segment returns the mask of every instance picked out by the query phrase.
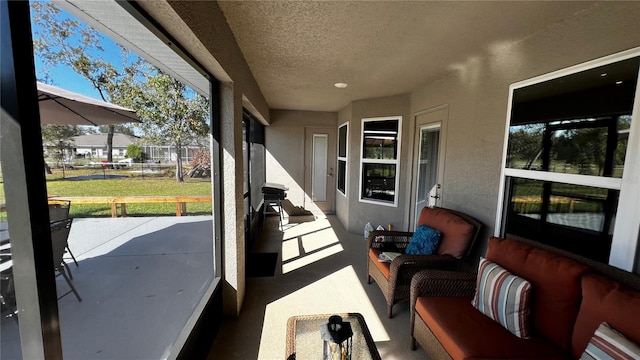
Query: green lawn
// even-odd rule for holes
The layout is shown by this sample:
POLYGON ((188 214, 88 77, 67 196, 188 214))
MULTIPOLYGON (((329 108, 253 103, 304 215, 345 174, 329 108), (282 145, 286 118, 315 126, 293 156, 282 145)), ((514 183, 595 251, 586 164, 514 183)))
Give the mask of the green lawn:
MULTIPOLYGON (((49 196, 113 196, 117 195, 128 196, 161 195, 211 195, 211 184, 210 179, 185 179, 185 183, 177 183, 174 177, 164 176, 151 177, 147 175, 143 177, 138 174, 134 176, 126 170, 108 170, 104 172, 108 175, 119 175, 127 177, 115 179, 107 179, 95 178, 88 180, 73 180, 74 177, 91 175, 95 177, 102 177, 102 170, 66 170, 64 180, 60 169, 54 169, 54 173, 47 176, 47 191, 49 196)), ((175 204, 169 203, 167 204, 127 204, 127 216, 175 216, 175 204)), ((97 205, 81 205, 72 203, 70 212, 72 217, 111 217, 111 210, 109 204, 97 205)), ((188 214, 211 214, 212 208, 210 203, 188 203, 187 208, 188 214)), ((0 186, 0 202, 4 202, 4 188, 0 186)), ((6 214, 0 214, 2 217, 6 214)))

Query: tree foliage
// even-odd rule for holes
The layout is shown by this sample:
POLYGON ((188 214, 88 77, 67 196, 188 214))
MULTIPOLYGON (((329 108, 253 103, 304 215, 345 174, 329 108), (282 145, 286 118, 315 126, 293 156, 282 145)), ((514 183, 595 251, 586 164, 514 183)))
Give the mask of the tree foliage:
POLYGON ((43 142, 47 155, 56 161, 56 166, 62 166, 63 172, 63 179, 65 175, 64 172, 66 165, 66 159, 65 158, 67 154, 72 154, 71 150, 74 145, 72 137, 80 135, 84 132, 78 126, 70 125, 42 125, 42 132, 43 142))
MULTIPOLYGON (((105 52, 102 45, 103 38, 96 30, 85 24, 73 19, 62 17, 60 9, 53 2, 43 2, 35 1, 31 3, 33 21, 36 25, 33 38, 34 49, 37 55, 42 61, 41 80, 45 82, 51 82, 50 69, 60 66, 68 67, 88 80, 101 96, 102 100, 118 104, 119 92, 122 84, 129 84, 134 82, 138 66, 142 60, 125 49, 121 47, 121 53, 122 63, 119 69, 104 58, 105 52)), ((107 149, 108 162, 112 162, 112 142, 114 130, 114 126, 108 126, 107 149)))
POLYGON ((144 162, 146 158, 146 154, 145 153, 138 145, 134 144, 131 144, 127 147, 125 156, 139 162, 144 162))
POLYGON ((181 154, 184 146, 192 144, 208 134, 209 130, 208 119, 208 101, 184 84, 155 68, 150 68, 145 74, 145 81, 136 89, 132 88, 131 91, 137 91, 136 96, 126 96, 133 102, 126 105, 135 108, 143 123, 137 125, 144 138, 156 144, 170 144, 176 149, 176 180, 181 183, 184 179, 181 154))
MULTIPOLYGON (((183 182, 182 160, 180 155, 183 147, 190 144, 208 134, 208 103, 206 99, 177 80, 172 78, 136 55, 121 47, 121 63, 117 66, 104 59, 105 51, 102 45, 103 37, 94 29, 76 20, 62 17, 59 9, 52 3, 32 2, 33 22, 37 24, 34 36, 34 49, 43 62, 45 80, 50 80, 48 69, 58 66, 66 66, 86 78, 99 93, 103 100, 134 109, 143 123, 119 128, 125 134, 133 127, 141 132, 145 140, 159 145, 163 144, 172 145, 176 150, 176 180, 183 182)), ((112 162, 112 139, 115 127, 109 125, 107 141, 108 162, 112 162)))

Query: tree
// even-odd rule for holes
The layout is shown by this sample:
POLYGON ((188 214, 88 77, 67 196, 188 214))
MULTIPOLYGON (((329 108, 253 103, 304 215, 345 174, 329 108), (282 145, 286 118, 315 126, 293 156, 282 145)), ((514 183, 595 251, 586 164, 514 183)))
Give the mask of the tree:
POLYGON ((42 125, 42 132, 43 142, 49 153, 50 157, 56 160, 57 167, 61 164, 63 171, 63 179, 65 176, 65 155, 69 149, 73 148, 73 144, 72 137, 82 134, 82 132, 77 126, 67 125, 42 125))
POLYGON ((130 144, 127 148, 125 157, 132 159, 136 161, 144 162, 146 155, 144 152, 138 145, 134 144, 130 144))
MULTIPOLYGON (((34 29, 34 49, 38 57, 42 60, 44 67, 41 71, 42 80, 49 83, 51 79, 49 71, 52 67, 63 66, 69 67, 89 81, 94 88, 98 91, 103 101, 115 103, 116 95, 120 88, 119 84, 133 82, 137 73, 137 67, 142 60, 125 49, 121 47, 122 66, 120 71, 112 64, 103 59, 104 51, 102 45, 103 37, 94 29, 74 19, 62 17, 59 9, 52 2, 31 2, 32 18, 35 24, 34 29)), ((107 162, 113 162, 112 157, 114 126, 108 126, 107 133, 107 162)))
MULTIPOLYGON (((136 125, 147 140, 157 143, 171 143, 176 149, 177 154, 176 171, 177 182, 183 182, 182 160, 180 155, 183 146, 208 133, 208 107, 206 99, 181 83, 162 72, 136 55, 121 47, 121 55, 122 63, 117 67, 103 59, 104 51, 102 44, 103 39, 97 31, 75 20, 62 17, 59 9, 50 3, 33 2, 33 20, 36 25, 34 35, 34 46, 36 53, 43 61, 47 69, 43 69, 44 77, 48 78, 48 68, 60 65, 69 67, 88 80, 99 93, 103 100, 134 109, 143 123, 136 125)), ((108 162, 112 162, 112 140, 115 126, 109 126, 107 141, 108 162)))
POLYGON ((119 133, 132 136, 136 136, 134 131, 129 125, 125 124, 116 124, 114 125, 102 125, 98 127, 98 131, 101 133, 108 133, 110 127, 113 127, 114 131, 114 133, 119 133))
POLYGON ((203 97, 182 83, 157 69, 149 66, 149 70, 145 72, 146 81, 138 88, 131 88, 130 91, 138 91, 135 95, 122 93, 125 97, 134 102, 124 105, 135 109, 142 122, 136 125, 146 139, 158 144, 167 143, 171 144, 176 149, 176 179, 179 183, 184 181, 181 153, 184 146, 208 134, 209 130, 208 119, 208 101, 203 97))

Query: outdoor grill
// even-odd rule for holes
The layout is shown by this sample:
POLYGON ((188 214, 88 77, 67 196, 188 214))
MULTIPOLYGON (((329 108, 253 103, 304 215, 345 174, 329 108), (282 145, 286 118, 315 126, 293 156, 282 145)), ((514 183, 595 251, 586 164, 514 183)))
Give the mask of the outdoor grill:
POLYGON ((265 183, 262 189, 263 194, 264 198, 263 221, 266 216, 270 214, 275 214, 279 216, 279 229, 282 229, 282 221, 283 217, 282 210, 282 202, 286 197, 286 192, 288 189, 284 185, 275 183, 265 183), (278 210, 276 211, 272 206, 277 206, 278 210), (267 209, 271 205, 271 210, 267 209))

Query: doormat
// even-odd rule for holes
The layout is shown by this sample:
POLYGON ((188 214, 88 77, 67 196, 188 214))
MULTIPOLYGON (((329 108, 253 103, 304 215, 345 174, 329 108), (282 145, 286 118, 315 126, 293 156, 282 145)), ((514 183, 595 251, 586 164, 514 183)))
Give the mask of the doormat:
POLYGON ((247 277, 270 277, 274 276, 278 257, 278 253, 249 253, 247 260, 247 277))

